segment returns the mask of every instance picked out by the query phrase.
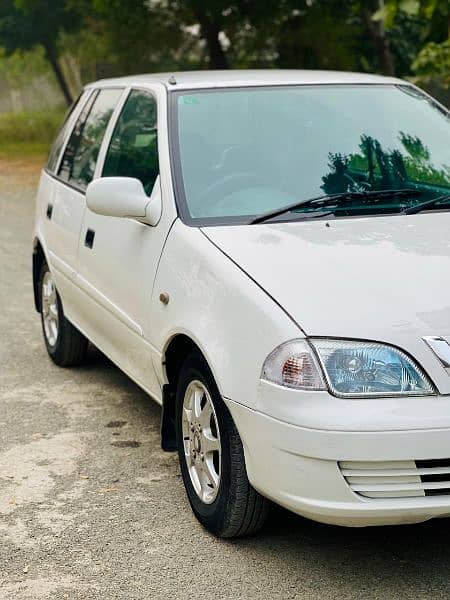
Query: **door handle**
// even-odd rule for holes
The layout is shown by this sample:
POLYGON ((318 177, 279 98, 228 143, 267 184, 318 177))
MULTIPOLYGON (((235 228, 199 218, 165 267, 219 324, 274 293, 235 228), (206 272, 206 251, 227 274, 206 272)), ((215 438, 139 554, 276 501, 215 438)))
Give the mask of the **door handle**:
POLYGON ((46 215, 49 220, 51 220, 52 216, 53 206, 50 202, 47 206, 46 215))
POLYGON ((91 229, 87 229, 86 233, 85 238, 84 244, 87 248, 92 249, 94 242, 95 235, 95 231, 91 229))

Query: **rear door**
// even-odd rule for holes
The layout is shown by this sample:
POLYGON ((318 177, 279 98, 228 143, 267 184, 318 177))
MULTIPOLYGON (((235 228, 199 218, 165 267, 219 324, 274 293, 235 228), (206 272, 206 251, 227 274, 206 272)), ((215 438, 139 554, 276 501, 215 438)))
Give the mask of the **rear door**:
POLYGON ((151 326, 150 303, 152 288, 160 256, 171 225, 176 217, 174 206, 165 200, 164 177, 160 177, 160 144, 167 146, 166 128, 160 142, 158 123, 162 120, 164 129, 166 102, 162 86, 152 91, 148 89, 131 89, 115 124, 111 129, 111 140, 105 139, 104 164, 98 174, 102 176, 134 177, 140 180, 148 196, 156 201, 158 195, 162 195, 162 215, 158 224, 153 227, 129 218, 116 218, 94 214, 87 207, 80 237, 78 284, 86 295, 84 320, 89 337, 124 370, 154 396, 158 397, 160 391, 152 365, 152 348, 148 341, 151 326))
POLYGON ((54 256, 55 253, 55 244, 59 234, 58 219, 55 219, 54 202, 55 190, 57 186, 56 180, 62 152, 77 120, 82 110, 92 93, 92 90, 87 90, 82 93, 72 109, 69 113, 61 127, 52 146, 46 166, 42 173, 38 191, 36 210, 36 216, 43 243, 46 249, 51 251, 54 256))
POLYGON ((50 262, 54 272, 57 287, 62 298, 69 319, 73 313, 74 290, 73 286, 78 266, 78 242, 85 209, 85 190, 93 176, 101 143, 111 116, 122 94, 124 89, 110 89, 94 90, 83 107, 74 125, 66 144, 56 175, 49 213, 49 219, 51 231, 51 243, 48 249, 50 262))

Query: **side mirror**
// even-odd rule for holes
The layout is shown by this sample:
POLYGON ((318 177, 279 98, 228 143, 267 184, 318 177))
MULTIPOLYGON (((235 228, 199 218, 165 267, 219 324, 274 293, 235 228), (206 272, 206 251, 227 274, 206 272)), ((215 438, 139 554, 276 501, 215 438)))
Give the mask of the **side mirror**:
POLYGON ((104 177, 93 180, 88 186, 86 192, 86 202, 89 209, 94 213, 106 216, 124 218, 130 218, 138 220, 149 225, 154 226, 158 223, 161 216, 162 208, 160 179, 158 175, 151 196, 147 196, 142 184, 138 179, 123 177, 104 177))

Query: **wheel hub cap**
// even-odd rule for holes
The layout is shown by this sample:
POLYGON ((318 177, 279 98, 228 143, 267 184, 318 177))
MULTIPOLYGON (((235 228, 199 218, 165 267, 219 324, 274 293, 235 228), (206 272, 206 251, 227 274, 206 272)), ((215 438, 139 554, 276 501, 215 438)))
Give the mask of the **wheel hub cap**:
POLYGON ((183 431, 184 455, 192 484, 198 496, 204 503, 209 504, 215 500, 219 489, 221 472, 221 450, 220 437, 215 410, 208 390, 200 381, 196 380, 190 383, 186 390, 183 403, 182 425, 183 431))

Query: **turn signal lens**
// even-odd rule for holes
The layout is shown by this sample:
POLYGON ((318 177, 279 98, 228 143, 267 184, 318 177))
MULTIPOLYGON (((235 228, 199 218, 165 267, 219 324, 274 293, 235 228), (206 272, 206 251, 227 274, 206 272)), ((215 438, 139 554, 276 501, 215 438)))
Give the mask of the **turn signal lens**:
POLYGON ((279 385, 291 388, 314 390, 325 390, 326 386, 315 357, 307 342, 302 340, 295 340, 283 344, 277 347, 267 358, 263 366, 261 378, 279 385))

